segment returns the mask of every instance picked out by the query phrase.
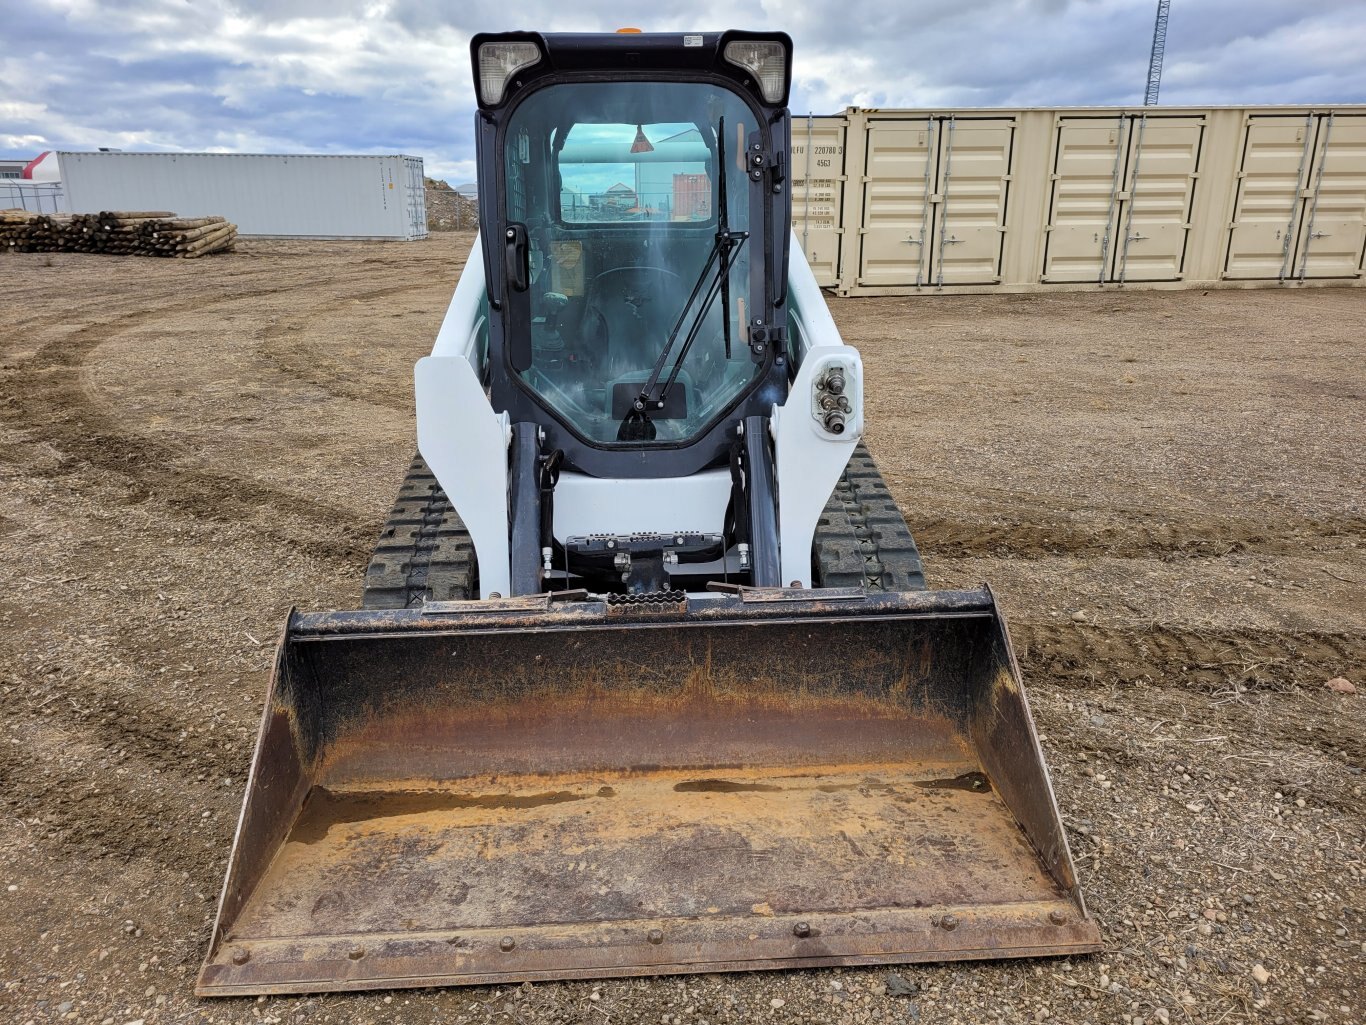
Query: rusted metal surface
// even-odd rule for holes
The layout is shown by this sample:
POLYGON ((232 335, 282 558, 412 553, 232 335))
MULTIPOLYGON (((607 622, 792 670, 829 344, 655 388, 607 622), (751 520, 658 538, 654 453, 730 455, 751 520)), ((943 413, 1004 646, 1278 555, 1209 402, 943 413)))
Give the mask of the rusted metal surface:
POLYGON ((997 615, 991 635, 992 661, 998 664, 996 679, 976 703, 970 722, 973 745, 981 755, 984 768, 996 780, 1022 826, 1054 878, 1068 891, 1084 914, 1085 904, 1057 807, 1056 798, 1046 768, 1035 772, 1034 765, 1043 766, 1041 750, 1015 654, 1002 616, 997 615))
POLYGON ((547 981, 551 980, 920 962, 1085 954, 1100 949, 1094 924, 1080 919, 1073 904, 1027 903, 994 908, 969 905, 935 909, 881 909, 853 914, 806 916, 808 936, 795 936, 796 921, 790 915, 736 921, 684 920, 615 923, 601 929, 558 924, 536 929, 465 930, 434 936, 399 934, 367 936, 366 956, 358 961, 349 960, 350 937, 308 944, 294 939, 255 942, 250 960, 239 966, 228 959, 214 960, 201 973, 198 994, 222 996, 547 981), (664 939, 655 945, 648 940, 649 929, 660 929, 664 939), (939 925, 950 914, 960 923, 950 931, 939 925), (1057 926, 1050 921, 1051 910, 1059 910, 1065 922, 1057 926), (505 937, 514 943, 502 950, 505 937))
POLYGON ((296 614, 291 610, 277 649, 262 722, 247 783, 247 789, 229 861, 230 869, 225 881, 214 926, 213 943, 217 944, 225 923, 236 919, 248 897, 253 893, 291 829, 314 780, 295 742, 294 712, 276 699, 278 683, 288 673, 289 635, 296 614))
POLYGON ((293 617, 282 648, 215 935, 197 990, 206 996, 1085 952, 1098 948, 1098 930, 1087 920, 1004 628, 988 591, 828 598, 816 591, 753 599, 728 594, 683 606, 682 619, 621 622, 599 602, 530 602, 498 609, 343 613, 293 617))

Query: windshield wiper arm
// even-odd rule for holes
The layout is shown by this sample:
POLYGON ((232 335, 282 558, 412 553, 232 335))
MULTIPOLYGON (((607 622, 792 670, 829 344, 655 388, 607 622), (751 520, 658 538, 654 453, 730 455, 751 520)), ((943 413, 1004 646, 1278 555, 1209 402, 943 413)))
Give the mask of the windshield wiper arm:
MULTIPOLYGON (((730 358, 731 346, 729 294, 729 279, 734 251, 739 250, 749 233, 719 233, 714 248, 714 255, 719 257, 719 266, 696 313, 668 377, 659 391, 657 400, 658 408, 663 408, 668 393, 678 375, 691 347, 702 328, 705 320, 719 293, 725 296, 723 304, 723 328, 727 358, 730 358)), ((657 370, 647 386, 653 386, 658 376, 657 370)))
POLYGON ((723 297, 723 329, 726 357, 730 359, 732 347, 729 280, 735 254, 748 238, 749 232, 733 232, 729 230, 725 146, 725 120, 721 117, 717 128, 717 151, 718 171, 714 197, 718 228, 709 255, 647 379, 622 422, 618 434, 619 440, 649 440, 654 437, 653 424, 649 422, 648 410, 663 410, 669 392, 718 294, 723 297), (669 375, 657 397, 653 394, 688 314, 705 288, 705 294, 693 317, 669 375))

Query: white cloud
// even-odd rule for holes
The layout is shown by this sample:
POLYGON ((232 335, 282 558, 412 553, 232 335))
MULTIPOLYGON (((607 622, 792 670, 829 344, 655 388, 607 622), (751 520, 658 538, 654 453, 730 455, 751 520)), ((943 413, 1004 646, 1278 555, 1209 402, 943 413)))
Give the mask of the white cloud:
MULTIPOLYGON (((38 146, 342 152, 412 152, 425 157, 429 173, 461 180, 471 179, 473 106, 467 42, 477 30, 530 26, 547 31, 609 31, 624 25, 667 31, 730 26, 787 30, 796 42, 793 109, 827 114, 849 105, 902 106, 1137 104, 1145 81, 1154 0, 961 0, 931 5, 895 0, 860 0, 838 4, 801 0, 707 0, 659 6, 589 0, 573 5, 526 0, 514 9, 496 0, 192 0, 27 0, 6 10, 0 72, 0 145, 22 154, 38 146)), ((1312 5, 1270 0, 1208 0, 1174 4, 1162 96, 1164 103, 1366 102, 1366 11, 1358 0, 1318 0, 1312 5)))

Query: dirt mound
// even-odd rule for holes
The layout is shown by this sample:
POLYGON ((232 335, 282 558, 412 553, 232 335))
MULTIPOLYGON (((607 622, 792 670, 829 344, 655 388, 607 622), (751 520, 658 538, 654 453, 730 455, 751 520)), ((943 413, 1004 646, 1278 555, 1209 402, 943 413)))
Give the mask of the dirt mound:
POLYGON ((428 231, 469 231, 478 227, 478 210, 474 201, 456 192, 447 182, 427 177, 424 181, 428 231))

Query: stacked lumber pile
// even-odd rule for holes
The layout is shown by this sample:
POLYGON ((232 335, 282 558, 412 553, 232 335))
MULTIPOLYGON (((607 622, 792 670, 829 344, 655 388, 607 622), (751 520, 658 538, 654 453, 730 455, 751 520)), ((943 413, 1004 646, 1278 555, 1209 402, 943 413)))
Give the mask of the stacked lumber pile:
POLYGON ((193 218, 177 218, 170 215, 162 218, 150 218, 140 223, 137 229, 139 235, 140 255, 185 258, 196 258, 214 253, 232 249, 236 239, 236 226, 220 216, 193 218))
POLYGON ((85 252, 105 254, 195 258, 233 249, 236 238, 236 226, 222 217, 178 218, 170 211, 107 211, 96 214, 47 215, 18 210, 0 211, 0 250, 15 252, 85 252))

